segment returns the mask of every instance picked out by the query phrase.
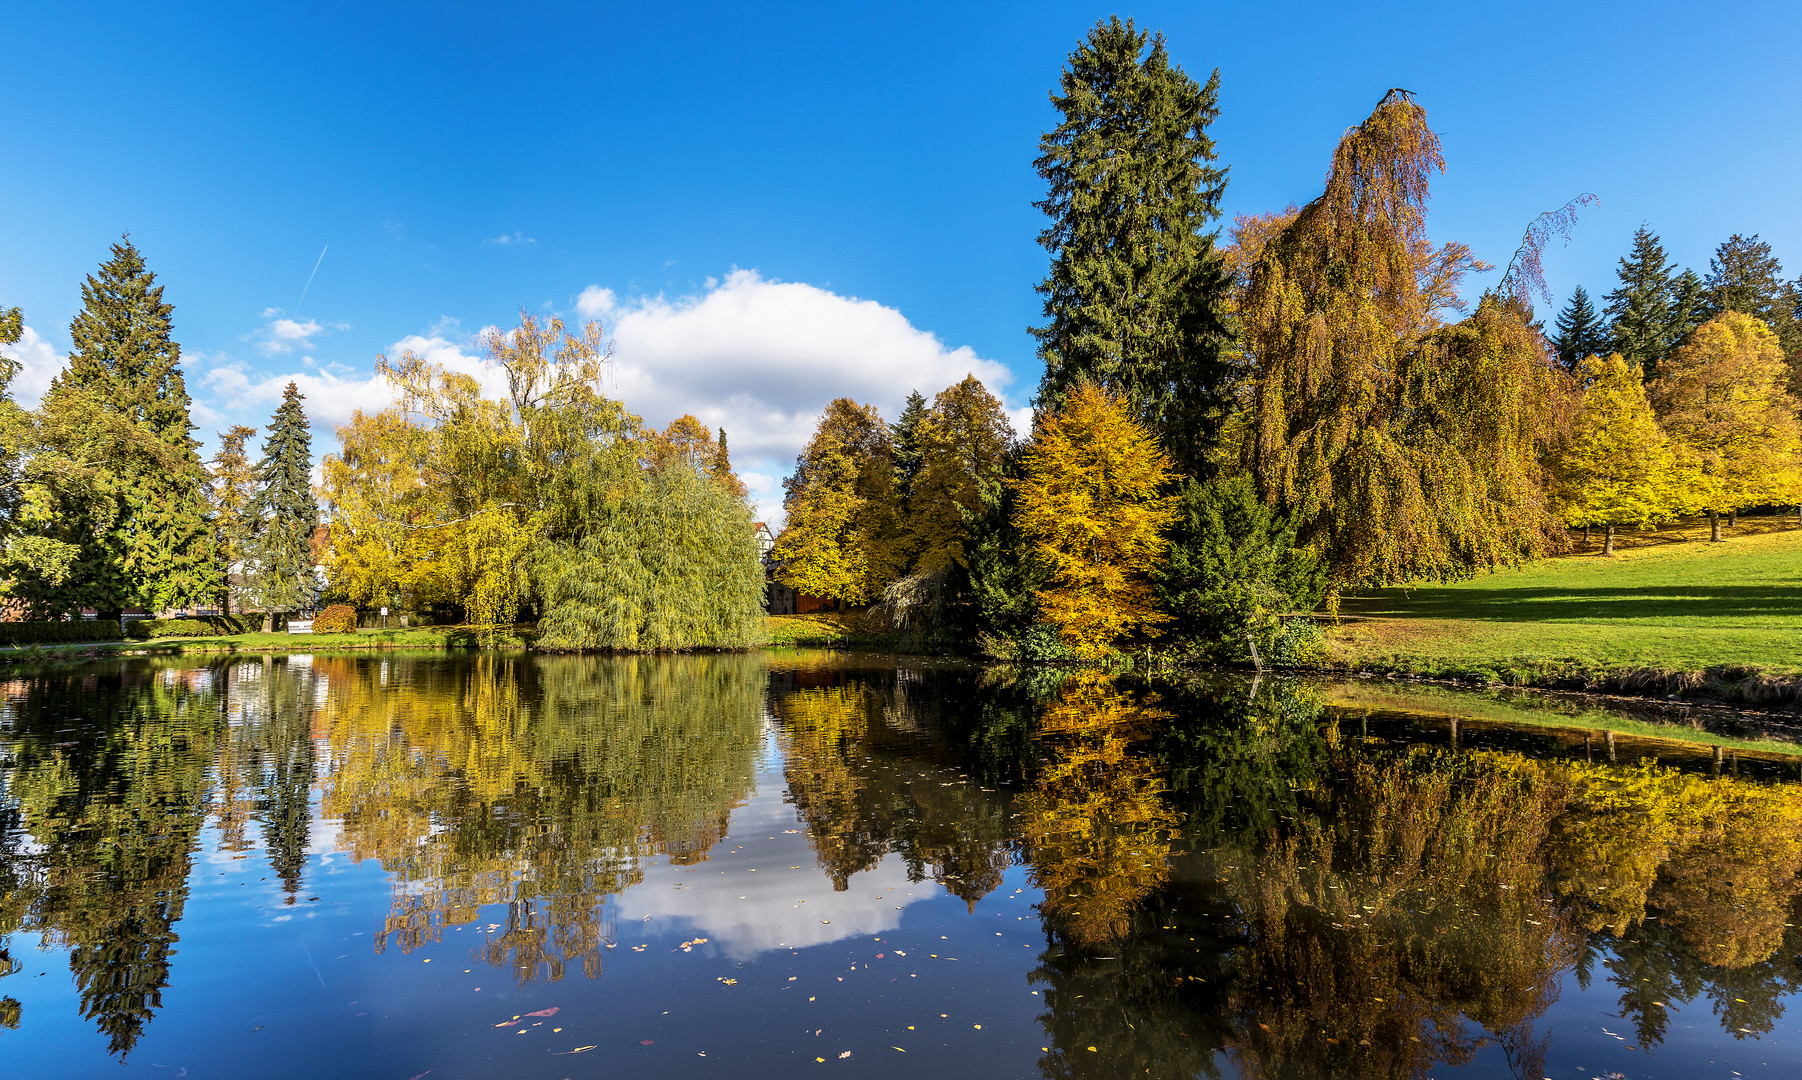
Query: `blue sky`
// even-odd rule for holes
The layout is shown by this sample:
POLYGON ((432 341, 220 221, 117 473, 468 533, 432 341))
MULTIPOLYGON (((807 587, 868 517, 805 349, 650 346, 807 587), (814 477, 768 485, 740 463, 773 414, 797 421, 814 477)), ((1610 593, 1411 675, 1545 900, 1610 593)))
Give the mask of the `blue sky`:
POLYGON ((286 376, 301 376, 323 451, 349 408, 380 405, 372 357, 403 346, 473 365, 472 334, 528 310, 600 318, 617 332, 616 392, 655 425, 688 410, 730 431, 737 461, 769 508, 820 404, 844 392, 892 410, 910 388, 931 394, 971 370, 1023 407, 1038 377, 1028 326, 1038 319, 1040 183, 1031 168, 1038 134, 1055 120, 1046 97, 1070 48, 1096 19, 1116 11, 1167 33, 1175 59, 1199 79, 1220 68, 1222 116, 1212 130, 1231 173, 1227 214, 1279 208, 1317 194, 1334 140, 1394 85, 1415 91, 1444 140, 1449 170, 1436 187, 1429 229, 1504 264, 1531 216, 1586 190, 1602 200, 1546 265, 1560 300, 1577 282, 1602 293, 1636 225, 1650 222, 1678 261, 1705 271, 1709 251, 1731 232, 1762 233, 1794 275, 1802 270, 1802 78, 1793 64, 1802 4, 1555 4, 1494 5, 1138 4, 689 5, 312 3, 271 5, 11 4, 0 93, 8 163, 0 172, 0 302, 26 309, 24 398, 59 365, 82 279, 127 229, 168 287, 204 440, 229 422, 265 423, 286 376))

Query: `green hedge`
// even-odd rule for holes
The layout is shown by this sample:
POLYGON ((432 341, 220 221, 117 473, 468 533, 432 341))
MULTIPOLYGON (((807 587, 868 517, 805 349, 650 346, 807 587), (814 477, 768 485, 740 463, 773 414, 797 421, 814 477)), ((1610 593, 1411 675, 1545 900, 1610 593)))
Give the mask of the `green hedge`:
POLYGON ((74 620, 70 621, 41 621, 0 623, 0 642, 9 645, 22 645, 48 643, 72 643, 120 640, 119 623, 108 620, 74 620))
POLYGON ((164 619, 144 619, 125 623, 126 636, 140 640, 159 638, 223 636, 250 633, 261 629, 261 616, 232 616, 227 615, 164 619))

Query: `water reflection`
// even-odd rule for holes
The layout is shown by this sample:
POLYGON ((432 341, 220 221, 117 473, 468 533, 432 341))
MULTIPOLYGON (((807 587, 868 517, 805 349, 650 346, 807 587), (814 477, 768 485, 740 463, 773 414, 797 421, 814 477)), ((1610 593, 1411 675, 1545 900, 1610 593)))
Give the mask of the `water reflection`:
POLYGON ((469 965, 505 974, 515 987, 602 980, 614 948, 645 949, 646 924, 680 924, 736 962, 902 931, 934 896, 954 896, 973 921, 1026 889, 1044 945, 986 962, 1033 996, 1042 1035, 1028 1056, 1044 1076, 1416 1077, 1451 1071, 1545 1076, 1561 1000, 1598 994, 1623 1020, 1608 1036, 1640 1056, 1701 1036, 1672 1022, 1705 1011, 1720 1039, 1780 1037, 1802 947, 1802 789, 1742 755, 1328 706, 1319 690, 1295 683, 1146 685, 1087 672, 1006 671, 935 662, 767 656, 591 658, 488 655, 467 659, 325 657, 168 667, 136 662, 17 679, 0 687, 0 1026, 27 1037, 37 1019, 9 989, 31 948, 62 952, 82 1017, 122 1059, 142 1040, 185 968, 220 960, 180 955, 181 929, 200 861, 265 863, 283 909, 302 909, 332 890, 318 875, 322 851, 383 871, 387 910, 357 908, 377 955, 406 957, 467 931, 469 965))

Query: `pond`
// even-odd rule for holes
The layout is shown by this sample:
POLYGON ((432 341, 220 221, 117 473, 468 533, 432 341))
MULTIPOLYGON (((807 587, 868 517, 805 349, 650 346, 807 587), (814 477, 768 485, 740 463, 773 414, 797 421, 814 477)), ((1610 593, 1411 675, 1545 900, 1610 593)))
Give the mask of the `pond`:
POLYGON ((1780 732, 1691 733, 1585 706, 1359 685, 1212 677, 1151 684, 1081 672, 997 669, 915 658, 800 653, 642 658, 489 655, 237 657, 209 664, 132 660, 15 674, 0 686, 0 1068, 5 1077, 796 1077, 1547 1077, 1792 1076, 1802 1069, 1802 767, 1780 732))

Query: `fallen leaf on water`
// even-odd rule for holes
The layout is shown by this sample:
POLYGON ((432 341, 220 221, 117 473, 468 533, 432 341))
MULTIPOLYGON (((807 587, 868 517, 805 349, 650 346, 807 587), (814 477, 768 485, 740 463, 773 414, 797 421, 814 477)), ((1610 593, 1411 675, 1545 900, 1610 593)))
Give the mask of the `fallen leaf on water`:
POLYGON ((592 1045, 580 1046, 568 1051, 562 1052, 558 1052, 558 1056, 573 1054, 577 1054, 594 1050, 598 1045, 592 1045))
POLYGON ((653 1044, 654 1040, 645 1039, 639 1041, 639 1045, 648 1046, 653 1044))
POLYGON ((527 1017, 547 1017, 552 1016, 560 1011, 560 1007, 553 1006, 540 1010, 523 1014, 527 1017))
POLYGON ((816 1062, 823 1062, 826 1060, 822 1057, 816 1057, 816 1062))
POLYGON ((898 1046, 892 1046, 891 1048, 903 1053, 907 1053, 904 1049, 898 1046))
POLYGON ((841 1059, 849 1058, 851 1055, 851 1051, 847 1050, 840 1053, 838 1056, 841 1059))

